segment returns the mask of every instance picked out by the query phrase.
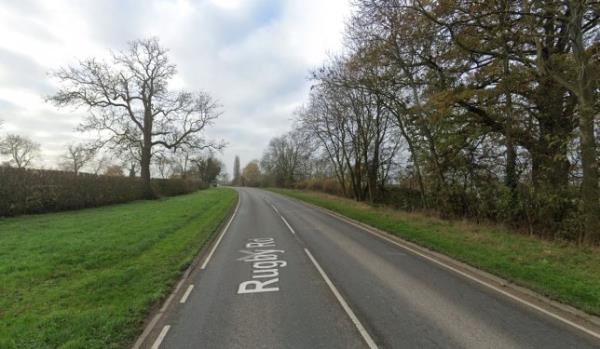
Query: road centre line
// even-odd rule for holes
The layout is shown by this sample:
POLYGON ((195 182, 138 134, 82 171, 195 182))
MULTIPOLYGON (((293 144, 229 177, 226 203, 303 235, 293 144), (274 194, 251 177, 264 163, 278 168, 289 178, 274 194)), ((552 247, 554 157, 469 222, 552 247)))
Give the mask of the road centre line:
POLYGON ((160 346, 170 328, 170 325, 165 325, 157 338, 153 344, 151 348, 152 349, 158 349, 160 346))
POLYGON ((187 300, 190 294, 194 287, 194 285, 192 284, 190 284, 187 289, 183 296, 182 297, 180 301, 180 303, 185 303, 187 300))
POLYGON ((294 230, 288 222, 278 210, 273 204, 270 204, 270 205, 273 209, 279 216, 285 224, 289 230, 290 230, 292 234, 296 235, 295 231, 294 230))
POLYGON ((378 348, 374 341, 354 313, 350 307, 341 295, 335 286, 320 266, 316 259, 312 255, 308 249, 304 248, 304 250, 334 295, 359 332, 365 341, 367 345, 370 349, 376 349, 378 348))
POLYGON ((280 217, 283 221, 287 227, 292 233, 293 234, 295 235, 296 234, 294 230, 283 216, 280 216, 280 217))
POLYGON ((237 214, 240 205, 241 199, 242 198, 239 198, 235 210, 227 224, 221 233, 215 244, 213 246, 210 252, 202 264, 200 268, 202 270, 204 270, 212 257, 216 249, 220 243, 223 237, 227 231, 237 214))

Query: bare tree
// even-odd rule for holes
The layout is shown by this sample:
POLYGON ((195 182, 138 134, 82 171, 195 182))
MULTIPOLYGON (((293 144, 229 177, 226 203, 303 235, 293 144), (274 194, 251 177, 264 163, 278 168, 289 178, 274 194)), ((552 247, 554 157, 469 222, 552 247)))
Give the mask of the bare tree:
POLYGON ((8 134, 0 143, 0 154, 9 156, 10 160, 8 162, 9 166, 14 166, 18 168, 26 168, 30 166, 32 161, 36 158, 40 149, 40 145, 25 137, 13 134, 8 134))
POLYGON ((306 175, 308 171, 307 169, 311 154, 314 150, 306 134, 297 131, 293 131, 279 137, 272 138, 261 160, 261 167, 265 171, 265 175, 269 177, 277 186, 290 186, 302 176, 306 175))
POLYGON ((95 175, 98 175, 102 173, 106 169, 109 164, 110 160, 106 155, 102 155, 102 156, 96 158, 92 160, 90 164, 91 170, 95 175))
POLYGON ((174 172, 174 160, 168 154, 164 153, 160 153, 155 157, 154 162, 159 174, 161 178, 165 179, 171 176, 174 172))
POLYGON ((91 148, 85 146, 81 144, 72 144, 67 147, 66 153, 63 157, 64 160, 60 167, 68 171, 73 172, 76 174, 89 162, 94 158, 95 154, 95 150, 91 148))
POLYGON ((186 178, 189 173, 192 160, 191 156, 191 152, 187 150, 172 152, 165 154, 161 154, 161 156, 167 156, 170 161, 169 163, 171 175, 177 176, 181 178, 186 178))
POLYGON ((131 177, 135 177, 136 175, 136 164, 137 163, 133 162, 129 164, 129 171, 128 176, 131 177))
POLYGON ((309 105, 298 113, 300 125, 321 141, 321 145, 331 160, 336 166, 336 175, 344 192, 348 181, 353 197, 357 200, 375 201, 383 191, 383 185, 387 180, 392 159, 396 154, 400 144, 394 128, 392 114, 386 109, 380 96, 371 93, 365 84, 366 74, 348 57, 338 57, 313 73, 314 86, 312 86, 309 105))
POLYGON ((159 45, 158 38, 130 41, 127 50, 112 54, 112 62, 106 63, 93 58, 81 61, 77 66, 71 66, 59 69, 53 74, 62 84, 62 88, 47 99, 59 107, 70 106, 89 107, 90 114, 80 126, 81 131, 98 131, 100 144, 118 153, 132 152, 139 155, 141 176, 145 184, 147 197, 152 197, 150 165, 157 149, 164 148, 175 150, 182 148, 192 149, 223 148, 224 144, 207 141, 202 137, 203 132, 220 114, 218 104, 205 92, 193 93, 185 91, 175 92, 169 90, 168 83, 176 73, 176 66, 169 62, 167 55, 168 51, 159 45))

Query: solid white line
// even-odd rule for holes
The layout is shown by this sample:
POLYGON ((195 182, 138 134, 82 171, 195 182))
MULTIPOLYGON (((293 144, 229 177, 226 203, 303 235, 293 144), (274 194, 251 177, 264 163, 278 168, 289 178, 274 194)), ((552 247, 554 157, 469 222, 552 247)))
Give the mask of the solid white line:
POLYGON ((159 335, 153 344, 151 348, 152 349, 158 349, 160 346, 170 328, 169 324, 163 327, 163 328, 159 335))
POLYGON ((185 303, 190 294, 194 287, 194 286, 192 283, 187 289, 183 296, 182 297, 180 301, 180 303, 185 303))
POLYGON ((220 243, 222 239, 235 217, 238 211, 240 205, 241 199, 238 199, 238 203, 237 204, 234 212, 231 217, 229 221, 221 233, 221 234, 216 242, 213 246, 210 252, 206 258, 203 262, 200 268, 201 270, 205 269, 216 249, 220 243))
POLYGON ((280 215, 280 217, 288 228, 292 233, 293 234, 295 235, 296 234, 294 230, 283 216, 280 215))
POLYGON ((353 225, 370 234, 380 238, 411 252, 434 263, 460 275, 495 291, 511 299, 534 309, 544 314, 569 325, 581 331, 598 339, 600 339, 600 333, 595 332, 580 325, 557 314, 510 293, 489 283, 453 267, 445 263, 420 252, 408 246, 402 244, 379 233, 371 231, 366 227, 329 212, 325 212, 331 216, 353 225))
POLYGON ((337 289, 312 255, 308 249, 304 248, 304 250, 321 275, 340 304, 352 321, 365 341, 369 348, 374 349, 378 348, 374 341, 361 323, 347 303, 343 298, 337 289))

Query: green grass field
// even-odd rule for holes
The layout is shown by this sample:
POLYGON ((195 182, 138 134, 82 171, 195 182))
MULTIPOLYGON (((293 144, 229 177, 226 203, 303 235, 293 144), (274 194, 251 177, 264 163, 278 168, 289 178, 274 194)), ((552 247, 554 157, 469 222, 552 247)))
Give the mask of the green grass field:
POLYGON ((529 288, 558 301, 572 305, 591 314, 600 315, 600 248, 578 247, 570 243, 555 241, 548 241, 513 233, 499 227, 472 224, 462 221, 445 221, 421 214, 403 212, 386 208, 378 208, 354 201, 320 193, 279 189, 272 190, 331 210, 444 254, 529 288))
POLYGON ((0 348, 124 348, 130 346, 142 329, 143 321, 153 306, 167 295, 182 272, 226 216, 236 200, 237 193, 230 189, 217 188, 187 195, 152 201, 147 201, 60 213, 0 219, 0 348))

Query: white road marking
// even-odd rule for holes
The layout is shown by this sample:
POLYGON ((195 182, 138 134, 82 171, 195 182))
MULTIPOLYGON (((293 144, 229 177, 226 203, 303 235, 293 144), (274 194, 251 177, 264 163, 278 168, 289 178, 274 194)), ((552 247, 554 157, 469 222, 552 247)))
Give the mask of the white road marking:
POLYGON ((378 348, 374 341, 354 313, 347 303, 343 298, 337 289, 312 255, 308 249, 304 248, 306 253, 319 272, 342 307, 350 318, 353 323, 365 341, 369 348, 374 349, 378 348))
POLYGON ((157 338, 153 344, 151 348, 152 349, 158 349, 160 346, 170 328, 170 326, 169 325, 165 325, 157 338))
POLYGON ((252 280, 245 281, 239 284, 237 294, 257 293, 268 292, 278 292, 280 288, 276 285, 279 281, 279 269, 286 266, 287 262, 279 259, 279 254, 282 254, 286 251, 278 249, 264 249, 267 248, 276 248, 274 238, 253 238, 244 246, 247 248, 252 248, 256 249, 252 251, 244 250, 239 251, 246 255, 236 260, 248 263, 252 263, 252 280), (267 288, 266 286, 276 284, 267 288), (261 280, 267 278, 269 280, 261 280))
POLYGON ((451 266, 441 261, 439 261, 408 246, 402 244, 379 233, 370 230, 366 227, 332 213, 325 211, 328 215, 353 225, 370 234, 398 246, 449 270, 477 283, 493 290, 511 299, 534 309, 550 317, 560 321, 600 340, 600 334, 563 317, 560 315, 548 310, 508 292, 496 286, 451 266))
POLYGON ((270 204, 270 205, 273 209, 279 216, 285 224, 290 231, 295 235, 296 234, 294 230, 283 216, 273 204, 270 204))
POLYGON ((149 324, 144 330, 142 334, 133 345, 132 349, 139 349, 155 326, 158 321, 161 317, 163 313, 157 313, 159 314, 155 315, 149 324))
POLYGON ((235 210, 226 226, 225 227, 222 232, 215 244, 213 246, 210 252, 204 261, 200 268, 201 270, 205 269, 216 249, 220 243, 222 239, 225 234, 236 216, 240 205, 241 199, 238 199, 238 202, 236 206, 235 210))
POLYGON ((194 287, 194 285, 192 284, 190 285, 189 285, 186 291, 182 297, 180 301, 180 303, 185 303, 190 294, 194 287))
POLYGON ((294 230, 283 216, 280 216, 280 217, 283 221, 287 227, 292 233, 293 234, 295 235, 296 234, 294 230))
POLYGON ((185 280, 186 279, 181 279, 178 283, 176 287, 173 291, 169 296, 163 305, 160 310, 160 313, 164 313, 170 304, 175 295, 176 295, 183 284, 184 284, 185 280))

